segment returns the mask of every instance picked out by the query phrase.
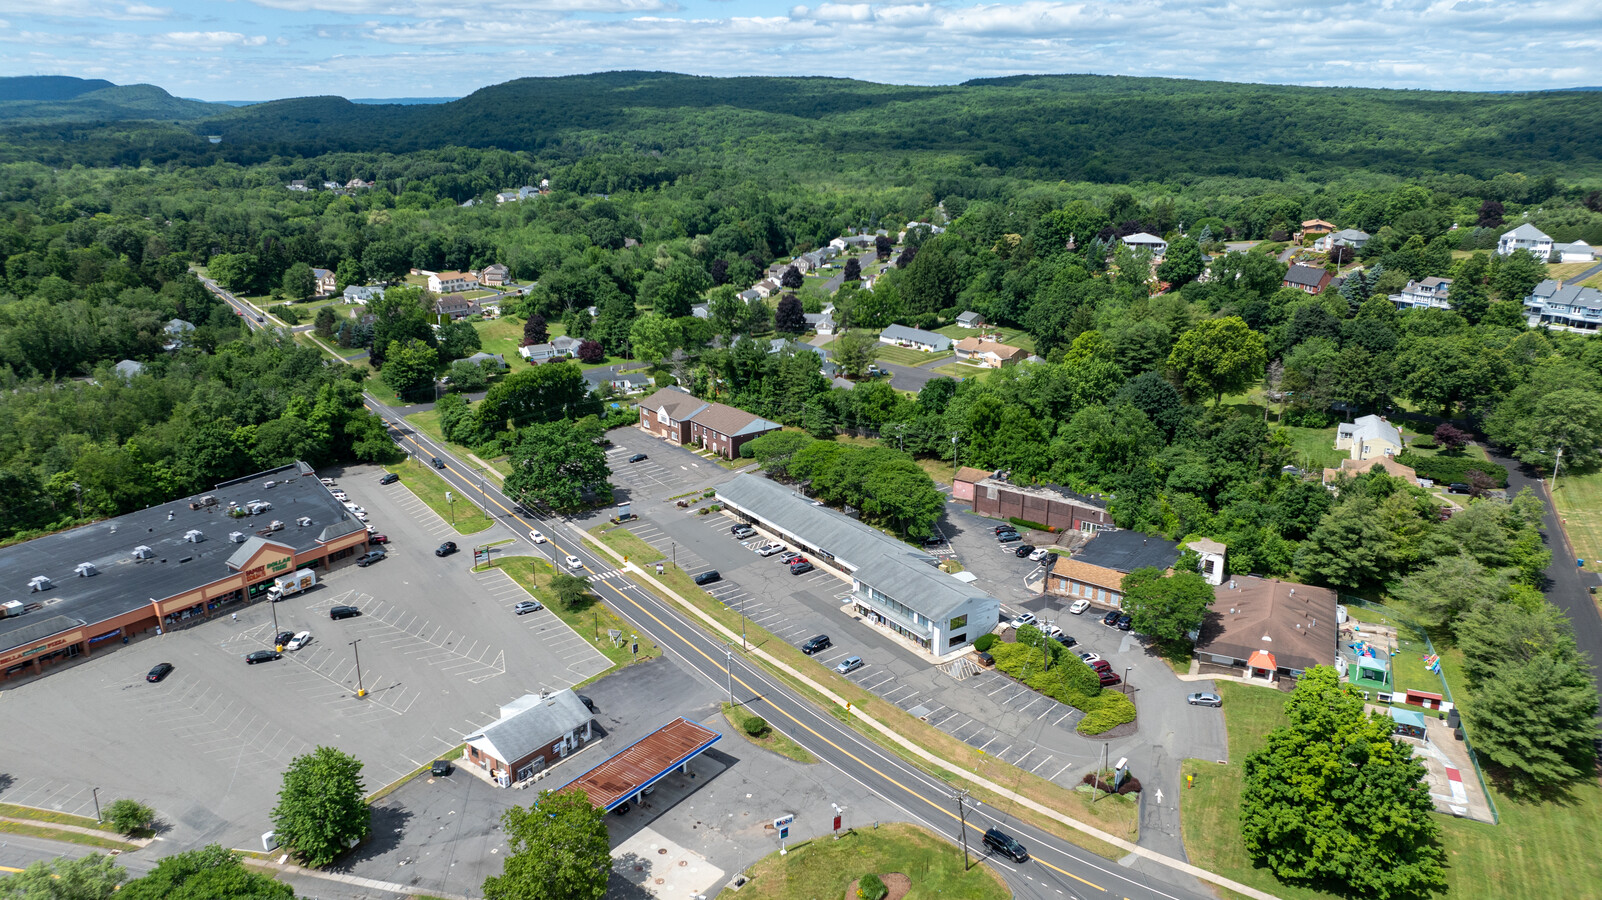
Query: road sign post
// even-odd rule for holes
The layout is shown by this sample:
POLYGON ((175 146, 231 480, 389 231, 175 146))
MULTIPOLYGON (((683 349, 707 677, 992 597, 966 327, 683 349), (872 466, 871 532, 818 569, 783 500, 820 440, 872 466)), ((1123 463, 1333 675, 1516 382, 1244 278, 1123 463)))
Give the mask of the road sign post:
POLYGON ((784 845, 784 841, 788 838, 789 832, 789 826, 793 823, 795 818, 794 814, 788 814, 774 820, 773 825, 778 834, 780 845, 780 856, 786 855, 787 851, 784 845))

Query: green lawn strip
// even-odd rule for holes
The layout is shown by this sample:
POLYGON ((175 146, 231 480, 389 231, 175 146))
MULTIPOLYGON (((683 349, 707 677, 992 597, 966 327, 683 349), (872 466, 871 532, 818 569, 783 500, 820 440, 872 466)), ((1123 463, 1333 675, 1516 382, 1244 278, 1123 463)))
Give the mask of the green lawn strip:
POLYGON ((1602 571, 1602 472, 1579 475, 1560 474, 1554 498, 1557 513, 1577 559, 1584 559, 1587 571, 1602 571))
MULTIPOLYGON (((430 409, 409 414, 405 416, 407 422, 437 442, 446 446, 455 452, 467 465, 472 465, 474 459, 478 459, 472 448, 446 440, 439 422, 438 410, 430 409)), ((511 473, 511 465, 507 458, 501 457, 493 460, 487 460, 490 468, 490 477, 498 482, 502 480, 511 473)))
POLYGON ((1291 438, 1298 465, 1312 472, 1320 472, 1324 468, 1337 468, 1343 459, 1349 458, 1348 452, 1334 449, 1336 431, 1334 427, 1319 429, 1287 426, 1283 428, 1291 438))
MULTIPOLYGON (((471 324, 479 333, 481 348, 483 352, 501 355, 510 365, 523 363, 517 349, 521 346, 525 321, 521 316, 503 315, 497 319, 476 321, 471 324)), ((555 337, 563 334, 563 328, 559 322, 548 323, 547 329, 550 337, 555 337)))
POLYGON ((0 821, 0 833, 16 834, 113 850, 129 852, 139 849, 139 845, 117 840, 47 826, 39 826, 7 821, 0 821))
POLYGON ((906 900, 924 900, 937 897, 947 900, 1005 900, 1013 895, 1000 877, 983 861, 965 870, 962 848, 917 826, 894 822, 873 828, 860 824, 841 834, 837 841, 828 835, 793 843, 782 857, 776 851, 747 870, 751 880, 739 893, 727 888, 718 896, 722 900, 753 895, 768 900, 814 900, 844 897, 853 882, 865 875, 904 874, 912 884, 906 900))
POLYGON ((935 333, 951 338, 954 343, 968 337, 993 336, 999 337, 999 343, 1023 349, 1030 353, 1034 352, 1033 337, 1019 329, 997 326, 986 326, 976 330, 954 324, 935 329, 935 333))
POLYGON ((770 726, 759 736, 754 736, 745 729, 748 722, 762 718, 741 707, 733 706, 726 702, 722 704, 722 712, 737 734, 749 742, 785 757, 804 764, 811 764, 817 761, 813 755, 794 741, 770 726))
POLYGON ((401 407, 405 405, 400 401, 396 395, 368 363, 370 373, 363 385, 363 390, 384 405, 391 407, 401 407))
POLYGON ((960 379, 978 378, 997 371, 996 369, 953 362, 936 367, 932 370, 935 374, 960 379))
POLYGON ((615 525, 606 523, 590 529, 590 533, 596 535, 602 542, 624 556, 629 561, 644 565, 655 562, 664 558, 664 554, 648 543, 631 532, 623 525, 615 525))
POLYGON ((650 640, 639 640, 639 655, 631 653, 631 644, 635 634, 634 629, 597 598, 575 609, 564 609, 547 586, 556 572, 554 567, 543 558, 516 556, 499 559, 495 565, 510 576, 566 624, 598 650, 612 663, 612 667, 588 679, 584 683, 590 683, 611 672, 638 661, 644 661, 660 655, 660 649, 650 640), (608 636, 609 630, 622 631, 625 641, 622 647, 615 646, 608 636))
POLYGON ((401 483, 405 485, 439 515, 453 526, 459 534, 468 535, 488 529, 494 523, 481 509, 468 500, 462 497, 428 466, 413 457, 409 457, 401 463, 387 466, 385 470, 401 475, 401 483), (455 501, 448 503, 445 496, 449 490, 455 501))
MULTIPOLYGON (((1061 813, 1133 843, 1138 837, 1138 809, 1129 797, 1112 797, 1093 805, 1086 794, 1070 790, 980 751, 889 704, 881 703, 852 682, 822 666, 792 646, 747 620, 745 627, 751 646, 765 651, 835 695, 846 699, 861 712, 871 709, 873 717, 894 732, 954 766, 1026 796, 1061 813)), ((768 672, 823 709, 828 709, 868 739, 933 776, 951 783, 957 776, 948 769, 929 763, 856 717, 848 716, 831 700, 782 669, 767 667, 768 672)), ((975 797, 1106 858, 1119 859, 1125 851, 1062 824, 976 785, 970 785, 975 797)), ((657 579, 725 627, 738 634, 742 626, 738 607, 726 608, 681 570, 670 566, 657 579)), ((794 724, 775 716, 769 720, 786 729, 794 724)), ((641 580, 639 584, 660 595, 648 581, 641 580)))
POLYGON ((0 816, 12 818, 23 818, 50 824, 67 825, 116 833, 111 826, 86 817, 33 807, 7 803, 0 803, 0 816))
MULTIPOLYGON (((367 797, 366 801, 369 805, 376 804, 415 778, 430 772, 433 760, 423 765, 393 782, 382 787, 367 797)), ((452 760, 459 760, 464 754, 465 745, 458 745, 450 750, 435 757, 435 759, 452 760)))

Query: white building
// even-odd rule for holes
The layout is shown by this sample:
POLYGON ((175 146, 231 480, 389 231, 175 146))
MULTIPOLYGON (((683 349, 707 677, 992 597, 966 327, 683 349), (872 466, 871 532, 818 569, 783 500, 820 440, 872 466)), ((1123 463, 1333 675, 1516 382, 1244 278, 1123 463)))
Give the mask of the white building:
POLYGON ((1390 298, 1400 309, 1413 308, 1429 308, 1452 309, 1448 298, 1452 279, 1437 277, 1429 277, 1419 281, 1409 281, 1401 293, 1390 298))
POLYGON ((1532 225, 1525 223, 1501 236, 1498 243, 1497 254, 1507 256, 1518 250, 1526 250, 1544 263, 1552 255, 1553 239, 1532 225))
POLYGON ((1161 259, 1165 254, 1168 246, 1166 241, 1156 236, 1142 232, 1124 237, 1121 240, 1124 245, 1134 250, 1144 250, 1149 251, 1154 259, 1161 259))

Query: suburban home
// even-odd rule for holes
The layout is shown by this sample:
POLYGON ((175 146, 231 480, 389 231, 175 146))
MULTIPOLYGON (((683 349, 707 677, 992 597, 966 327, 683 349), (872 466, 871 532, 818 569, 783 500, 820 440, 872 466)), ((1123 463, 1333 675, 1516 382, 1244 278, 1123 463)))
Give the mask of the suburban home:
POLYGON ((435 312, 440 315, 448 316, 454 319, 460 319, 475 314, 478 310, 478 304, 473 300, 467 298, 463 295, 454 293, 442 296, 435 302, 435 312))
POLYGON ((1380 416, 1371 414, 1359 418, 1353 423, 1338 424, 1335 449, 1349 451, 1349 459, 1359 461, 1391 457, 1403 451, 1404 443, 1399 430, 1380 416))
POLYGON ((310 188, 304 179, 297 179, 290 182, 286 185, 287 190, 297 192, 308 192, 310 188))
POLYGON ((1004 520, 1016 518, 1046 526, 1057 531, 1077 531, 1088 534, 1100 529, 1113 529, 1113 520, 1101 498, 1076 493, 1066 488, 1052 485, 1016 485, 990 472, 970 467, 961 467, 953 483, 952 499, 970 502, 973 511, 983 516, 1004 520))
POLYGON ((1401 293, 1390 298, 1399 308, 1429 308, 1452 309, 1448 298, 1452 279, 1431 276, 1420 281, 1409 281, 1401 293))
POLYGON ((1602 324, 1602 292, 1595 289, 1548 279, 1539 283, 1524 301, 1528 324, 1533 327, 1539 325, 1588 333, 1597 331, 1602 324))
POLYGON ((375 181, 364 181, 358 177, 353 177, 343 186, 348 190, 372 189, 375 185, 375 181))
POLYGON ((316 295, 323 295, 332 294, 336 287, 336 276, 333 271, 321 268, 313 268, 312 272, 316 283, 316 295))
POLYGON ((333 191, 340 191, 341 187, 338 182, 332 181, 323 181, 321 185, 323 189, 333 191))
POLYGON ((739 293, 737 297, 748 305, 763 299, 763 295, 754 289, 748 289, 739 293))
POLYGON ((951 350, 952 344, 951 339, 939 334, 896 324, 892 324, 883 330, 879 338, 881 343, 897 346, 907 347, 928 352, 947 352, 951 350))
POLYGON ((366 285, 348 285, 342 295, 344 303, 364 305, 375 299, 382 299, 385 290, 382 286, 366 285))
POLYGON ((528 780, 544 769, 583 747, 592 735, 593 714, 570 688, 547 694, 528 694, 500 708, 499 719, 466 738, 465 768, 503 788, 528 780))
POLYGON ((487 363, 492 364, 495 369, 502 370, 507 369, 507 364, 503 356, 499 354, 493 354, 486 352, 479 352, 467 357, 465 361, 482 367, 487 363))
POLYGON ((1282 283, 1282 287, 1293 288, 1312 295, 1317 295, 1326 288, 1332 277, 1330 273, 1323 268, 1298 264, 1290 266, 1282 283))
POLYGON ((746 442, 762 435, 781 429, 782 425, 736 408, 719 403, 713 403, 689 417, 690 443, 731 460, 739 456, 740 447, 746 442))
POLYGON ((1144 250, 1149 251, 1154 259, 1161 259, 1165 254, 1168 246, 1166 241, 1156 236, 1143 232, 1123 237, 1121 240, 1124 245, 1134 250, 1144 250))
POLYGON ((630 373, 613 376, 608 382, 611 388, 617 392, 630 395, 644 392, 651 387, 654 383, 650 377, 642 373, 630 373))
POLYGON ((1566 263, 1585 262, 1594 262, 1598 257, 1598 250, 1581 239, 1571 243, 1555 244, 1554 251, 1560 258, 1560 262, 1566 263))
POLYGON ((1214 602, 1206 614, 1195 647, 1195 656, 1204 662, 1240 669, 1245 677, 1273 681, 1280 675, 1298 676, 1315 665, 1336 665, 1338 637, 1336 593, 1330 589, 1251 576, 1237 576, 1214 588, 1214 602))
POLYGON ((193 324, 185 320, 174 318, 164 326, 163 332, 167 337, 163 345, 163 349, 170 352, 182 348, 185 344, 185 338, 196 329, 193 324))
POLYGON ((778 282, 771 278, 765 278, 752 286, 752 290, 756 291, 761 298, 767 298, 772 296, 781 290, 781 286, 778 282))
POLYGON ((436 294, 459 293, 474 289, 478 286, 476 278, 470 273, 454 271, 436 273, 430 272, 426 273, 428 290, 436 294))
POLYGON ((901 244, 905 243, 907 234, 915 229, 926 229, 930 235, 937 235, 945 233, 945 228, 941 226, 919 221, 915 221, 906 223, 905 227, 897 234, 897 243, 901 244))
POLYGON ((1330 233, 1336 230, 1336 226, 1332 223, 1318 219, 1302 221, 1296 238, 1299 243, 1304 241, 1309 236, 1316 238, 1330 233))
POLYGON ((1553 239, 1532 225, 1525 223, 1502 235, 1499 240, 1496 252, 1500 255, 1510 255, 1518 250, 1526 250, 1542 262, 1548 261, 1553 251, 1553 239))
POLYGON ((957 316, 955 323, 964 328, 975 329, 984 327, 987 323, 985 318, 982 314, 971 311, 965 311, 957 316))
POLYGON ((1367 473, 1376 465, 1381 466, 1388 475, 1401 479, 1414 487, 1421 485, 1414 469, 1399 463, 1387 456, 1375 459, 1365 460, 1350 459, 1342 460, 1340 467, 1323 469, 1322 484, 1333 490, 1339 476, 1354 478, 1367 473))
POLYGON ((818 313, 804 313, 803 316, 809 328, 819 335, 832 335, 836 327, 832 317, 832 313, 827 311, 818 313))
POLYGON ((1314 242, 1313 248, 1320 252, 1328 252, 1337 246, 1348 246, 1355 250, 1361 250, 1370 239, 1370 235, 1365 232, 1355 229, 1345 229, 1325 235, 1314 242))
POLYGON ((520 198, 516 192, 498 192, 495 197, 497 203, 517 202, 520 198))
POLYGON ((691 316, 702 319, 709 319, 709 303, 699 303, 691 306, 691 316))
POLYGON ((492 264, 483 268, 478 274, 478 284, 485 286, 503 286, 509 282, 509 268, 501 264, 492 264))
POLYGON ((529 362, 537 364, 541 362, 557 359, 576 358, 577 350, 582 341, 578 339, 565 336, 560 336, 547 343, 528 345, 519 348, 519 354, 529 362))
POLYGON ((1024 349, 977 337, 969 337, 955 343, 955 352, 958 359, 985 367, 998 368, 1018 362, 1029 354, 1024 349))
POLYGON ((144 371, 144 364, 134 360, 124 359, 116 364, 113 368, 116 374, 125 379, 130 379, 140 374, 144 371))

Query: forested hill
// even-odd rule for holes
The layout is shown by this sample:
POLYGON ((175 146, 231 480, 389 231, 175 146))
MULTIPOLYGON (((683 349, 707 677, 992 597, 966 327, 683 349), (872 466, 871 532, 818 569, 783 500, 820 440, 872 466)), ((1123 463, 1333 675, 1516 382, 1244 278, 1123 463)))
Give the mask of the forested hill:
POLYGON ((90 80, 61 76, 0 77, 0 122, 114 122, 132 120, 184 121, 215 115, 220 107, 213 104, 174 97, 162 88, 146 84, 119 86, 103 80, 90 80))
POLYGON ((485 88, 454 102, 430 106, 359 106, 333 97, 289 100, 250 106, 196 124, 226 134, 226 143, 300 156, 342 150, 403 152, 452 145, 522 150, 566 160, 602 150, 653 152, 774 146, 842 153, 950 152, 1019 176, 1110 182, 1212 174, 1272 178, 1363 169, 1414 175, 1429 172, 1602 174, 1602 95, 1584 92, 1493 94, 1301 87, 1086 75, 1027 76, 940 87, 896 86, 833 78, 709 78, 662 73, 615 72, 583 76, 521 79, 485 88))

